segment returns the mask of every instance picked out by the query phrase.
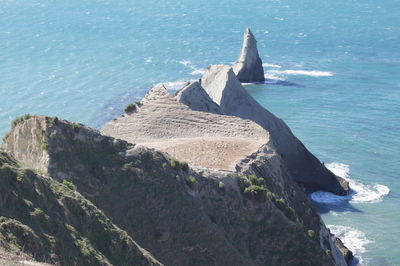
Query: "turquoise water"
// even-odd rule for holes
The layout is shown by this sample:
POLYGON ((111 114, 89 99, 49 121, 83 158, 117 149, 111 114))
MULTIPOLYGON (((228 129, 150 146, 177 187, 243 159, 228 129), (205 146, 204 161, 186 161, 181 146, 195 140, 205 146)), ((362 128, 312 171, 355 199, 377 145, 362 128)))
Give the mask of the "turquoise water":
POLYGON ((349 198, 340 198, 324 193, 316 193, 310 196, 317 201, 326 222, 354 250, 360 265, 400 265, 400 193, 400 78, 400 2, 396 0, 374 1, 370 0, 304 1, 205 0, 125 1, 121 0, 63 1, 0 0, 0 135, 5 134, 13 117, 26 113, 53 115, 99 127, 110 119, 121 114, 124 106, 142 96, 155 83, 166 82, 170 89, 179 88, 185 80, 200 78, 202 68, 210 64, 219 63, 229 64, 235 60, 240 52, 242 33, 246 26, 250 26, 258 40, 260 54, 264 62, 268 84, 246 86, 250 93, 267 108, 285 120, 305 145, 334 171, 350 180, 356 192, 349 198))

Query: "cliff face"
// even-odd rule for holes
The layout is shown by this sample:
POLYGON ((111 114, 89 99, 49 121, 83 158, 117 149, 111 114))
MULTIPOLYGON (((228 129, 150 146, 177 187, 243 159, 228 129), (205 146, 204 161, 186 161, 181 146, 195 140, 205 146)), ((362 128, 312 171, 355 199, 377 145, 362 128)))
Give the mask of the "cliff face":
POLYGON ((233 70, 237 77, 240 81, 245 83, 252 82, 262 82, 265 80, 264 75, 264 70, 262 65, 262 61, 259 55, 257 47, 257 42, 253 34, 249 28, 246 28, 244 35, 243 46, 239 57, 233 66, 233 70))
POLYGON ((348 184, 344 179, 336 176, 331 172, 312 154, 307 149, 293 134, 287 125, 280 119, 265 109, 255 100, 250 96, 241 84, 230 67, 222 65, 214 65, 207 68, 205 73, 201 80, 201 85, 215 103, 219 105, 223 114, 240 117, 244 119, 249 119, 255 122, 268 131, 276 147, 278 153, 283 157, 285 162, 292 177, 299 183, 310 188, 319 189, 332 192, 339 195, 343 195, 347 194, 349 189, 348 184))
MULTIPOLYGON (((117 225, 162 263, 168 265, 346 265, 343 256, 332 241, 318 214, 302 190, 291 178, 280 155, 275 152, 274 143, 268 141, 252 154, 244 158, 237 166, 238 172, 228 171, 219 171, 197 167, 190 167, 160 152, 102 135, 96 131, 81 125, 46 117, 33 117, 15 126, 8 138, 25 140, 14 143, 6 139, 5 149, 18 159, 37 168, 44 169, 52 177, 59 180, 68 179, 76 185, 77 191, 97 206, 117 225), (31 133, 30 124, 39 124, 43 126, 38 134, 43 134, 47 144, 44 152, 49 159, 46 163, 24 155, 19 151, 26 150, 32 138, 39 138, 31 133)), ((153 93, 146 100, 156 97, 153 93)), ((167 97, 164 93, 159 93, 160 97, 167 97)))
MULTIPOLYGON (((57 263, 64 265, 108 265, 112 264, 119 265, 125 264, 136 265, 160 265, 148 252, 141 248, 123 231, 114 225, 101 211, 75 191, 74 185, 70 183, 62 184, 49 177, 36 173, 31 170, 22 168, 18 163, 7 154, 0 151, 0 246, 10 253, 27 253, 27 258, 32 257, 37 260, 47 262, 52 264, 57 263)), ((44 126, 40 129, 45 129, 45 120, 31 118, 21 125, 18 145, 31 143, 32 138, 35 139, 32 134, 23 135, 35 128, 39 124, 44 126), (30 142, 21 142, 23 139, 30 142)), ((43 170, 44 164, 34 157, 31 162, 43 170)), ((11 263, 17 259, 9 255, 7 261, 11 263)), ((30 157, 24 155, 24 159, 27 163, 30 157)), ((38 131, 39 137, 42 132, 38 131)), ((28 145, 27 149, 33 147, 28 145)))

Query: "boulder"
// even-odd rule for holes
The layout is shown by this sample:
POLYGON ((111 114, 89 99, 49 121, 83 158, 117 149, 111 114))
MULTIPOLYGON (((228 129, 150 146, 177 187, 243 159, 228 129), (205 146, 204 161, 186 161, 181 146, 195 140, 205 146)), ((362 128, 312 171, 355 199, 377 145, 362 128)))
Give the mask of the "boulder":
POLYGON ((233 66, 233 70, 237 77, 240 81, 245 83, 254 82, 262 82, 265 80, 264 75, 264 70, 262 65, 262 61, 259 55, 257 47, 257 42, 253 34, 249 28, 246 28, 244 35, 243 47, 242 48, 241 53, 239 57, 233 66))

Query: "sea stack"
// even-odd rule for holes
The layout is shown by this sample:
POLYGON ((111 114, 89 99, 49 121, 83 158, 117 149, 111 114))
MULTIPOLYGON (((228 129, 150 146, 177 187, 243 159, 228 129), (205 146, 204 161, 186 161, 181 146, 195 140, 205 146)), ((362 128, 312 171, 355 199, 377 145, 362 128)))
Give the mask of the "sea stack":
POLYGON ((233 66, 233 70, 239 80, 244 83, 255 82, 263 82, 265 79, 264 74, 264 70, 262 65, 262 61, 259 55, 257 47, 257 42, 253 34, 249 28, 246 28, 244 35, 243 46, 239 57, 233 66))

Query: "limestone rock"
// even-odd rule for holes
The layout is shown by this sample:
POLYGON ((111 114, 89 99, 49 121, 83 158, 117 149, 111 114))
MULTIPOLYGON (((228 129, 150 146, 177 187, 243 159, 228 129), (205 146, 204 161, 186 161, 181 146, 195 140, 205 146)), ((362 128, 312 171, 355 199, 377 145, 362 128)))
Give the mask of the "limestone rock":
POLYGON ((196 111, 200 111, 212 113, 221 114, 220 108, 209 96, 201 86, 199 82, 195 81, 196 82, 189 82, 185 87, 178 91, 175 97, 177 101, 186 105, 191 109, 196 111))
POLYGON ((240 56, 235 63, 233 67, 233 70, 239 80, 246 83, 251 82, 262 82, 265 80, 264 75, 264 70, 262 65, 262 61, 259 55, 257 47, 257 42, 253 34, 249 28, 246 28, 244 35, 243 45, 240 56))
POLYGON ((201 85, 206 91, 212 100, 218 104, 224 114, 235 116, 254 121, 268 131, 276 147, 277 151, 283 158, 288 167, 290 173, 295 180, 306 187, 315 189, 319 189, 332 192, 339 195, 343 195, 347 194, 349 189, 348 184, 344 179, 336 176, 330 171, 313 155, 305 147, 293 134, 287 125, 280 119, 265 109, 255 100, 250 96, 241 84, 230 67, 222 65, 214 65, 207 68, 205 73, 201 80, 201 85))
POLYGON ((252 121, 233 116, 219 115, 221 111, 218 105, 213 102, 197 81, 185 87, 175 96, 165 94, 166 90, 162 85, 154 87, 141 101, 142 105, 139 110, 135 113, 121 117, 107 123, 101 131, 104 134, 130 142, 157 149, 166 152, 180 160, 186 161, 197 166, 216 169, 235 170, 236 163, 244 157, 254 152, 268 141, 268 133, 263 128, 252 121), (179 103, 178 100, 187 104, 179 103))

